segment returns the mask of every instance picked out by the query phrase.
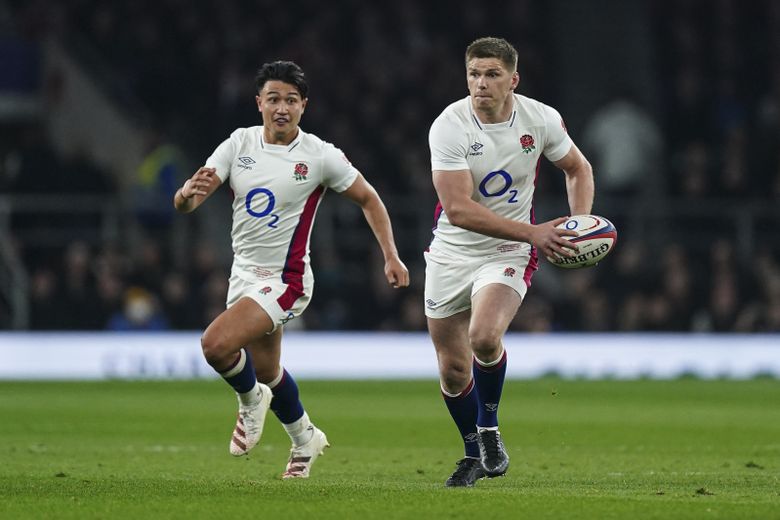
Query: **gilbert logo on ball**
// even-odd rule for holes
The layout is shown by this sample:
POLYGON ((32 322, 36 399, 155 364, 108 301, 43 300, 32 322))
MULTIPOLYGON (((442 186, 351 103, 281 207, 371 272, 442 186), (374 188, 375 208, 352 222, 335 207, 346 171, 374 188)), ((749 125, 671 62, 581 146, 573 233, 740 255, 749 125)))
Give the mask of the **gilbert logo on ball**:
POLYGON ((578 246, 579 251, 571 257, 564 257, 556 254, 555 257, 546 257, 550 262, 559 267, 570 269, 594 266, 603 259, 615 246, 617 239, 617 232, 615 227, 610 221, 603 217, 594 215, 575 215, 556 227, 577 232, 577 237, 564 237, 578 246))

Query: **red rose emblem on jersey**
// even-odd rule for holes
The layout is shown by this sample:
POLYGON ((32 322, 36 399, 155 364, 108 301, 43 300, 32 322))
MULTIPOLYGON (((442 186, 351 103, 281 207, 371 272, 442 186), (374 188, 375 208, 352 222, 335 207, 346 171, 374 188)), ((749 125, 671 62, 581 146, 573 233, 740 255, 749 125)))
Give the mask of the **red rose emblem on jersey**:
POLYGON ((515 273, 516 275, 516 271, 514 268, 508 267, 506 268, 505 269, 503 275, 506 277, 514 277, 515 273))
POLYGON ((297 163, 294 168, 294 176, 295 180, 300 181, 305 181, 307 178, 308 170, 308 166, 304 163, 297 163))
POLYGON ((524 134, 520 139, 520 143, 524 153, 531 153, 535 148, 535 142, 533 136, 528 134, 524 134))

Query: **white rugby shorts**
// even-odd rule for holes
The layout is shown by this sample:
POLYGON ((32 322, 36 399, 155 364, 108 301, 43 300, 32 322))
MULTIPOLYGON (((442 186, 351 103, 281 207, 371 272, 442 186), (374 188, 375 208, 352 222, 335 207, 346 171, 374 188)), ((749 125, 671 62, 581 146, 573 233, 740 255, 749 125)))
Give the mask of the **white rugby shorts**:
MULTIPOLYGON (((248 297, 256 301, 269 316, 274 324, 274 332, 278 326, 283 325, 301 315, 308 305, 311 299, 311 291, 298 291, 284 283, 281 279, 281 275, 272 277, 262 280, 248 281, 233 273, 230 278, 226 305, 228 309, 243 297, 248 297)), ((312 287, 310 282, 306 287, 312 287)))
POLYGON ((530 260, 529 254, 498 255, 486 257, 472 257, 462 256, 456 257, 440 251, 426 251, 424 255, 426 262, 426 270, 424 295, 425 315, 430 318, 439 319, 448 317, 471 308, 471 299, 477 291, 492 283, 499 283, 513 288, 523 300, 530 284, 530 277, 532 269, 528 268, 530 260))

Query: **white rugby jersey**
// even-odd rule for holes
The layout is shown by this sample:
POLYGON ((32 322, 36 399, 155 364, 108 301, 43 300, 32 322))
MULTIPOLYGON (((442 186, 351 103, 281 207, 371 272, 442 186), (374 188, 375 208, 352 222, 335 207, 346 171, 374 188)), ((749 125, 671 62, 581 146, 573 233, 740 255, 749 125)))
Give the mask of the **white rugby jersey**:
MULTIPOLYGON (((533 196, 542 153, 549 161, 557 161, 568 153, 573 143, 567 133, 561 117, 556 110, 540 102, 514 93, 514 108, 508 121, 495 124, 484 124, 475 116, 470 96, 450 104, 433 123, 429 135, 432 170, 471 170, 474 186, 471 198, 501 216, 526 223, 535 223, 533 211, 533 196)), ((530 244, 495 238, 453 226, 438 203, 436 210, 434 236, 430 249, 463 255, 488 255, 520 250, 531 253, 535 261, 535 251, 530 251, 530 244)))
POLYGON ((341 150, 313 135, 299 130, 298 136, 288 145, 274 145, 263 142, 263 126, 236 129, 230 137, 220 144, 206 162, 205 166, 214 168, 223 183, 228 180, 234 195, 233 206, 232 242, 234 254, 232 273, 250 282, 281 276, 288 286, 289 298, 300 296, 299 292, 309 292, 312 279, 309 263, 309 240, 317 208, 327 188, 340 192, 350 187, 360 173, 348 160, 341 150))

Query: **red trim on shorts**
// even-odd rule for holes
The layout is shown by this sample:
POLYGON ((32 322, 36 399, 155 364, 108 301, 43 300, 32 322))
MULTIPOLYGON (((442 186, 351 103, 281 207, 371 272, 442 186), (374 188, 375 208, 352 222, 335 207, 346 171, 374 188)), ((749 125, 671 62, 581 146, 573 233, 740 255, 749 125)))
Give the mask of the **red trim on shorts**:
MULTIPOLYGON (((531 278, 533 274, 539 267, 537 250, 532 244, 530 251, 530 256, 528 264, 524 272, 523 279, 527 287, 531 287, 531 278)), ((534 195, 539 175, 541 160, 541 155, 537 161, 534 180, 534 195)), ((532 202, 530 214, 530 220, 531 224, 536 224, 533 200, 533 195, 532 197, 532 202)))
POLYGON ((299 298, 305 294, 303 290, 303 277, 305 269, 304 258, 307 252, 310 235, 317 207, 325 190, 320 184, 311 194, 305 204, 297 226, 293 234, 282 274, 282 280, 287 286, 285 292, 276 300, 280 307, 285 311, 289 310, 299 298))

